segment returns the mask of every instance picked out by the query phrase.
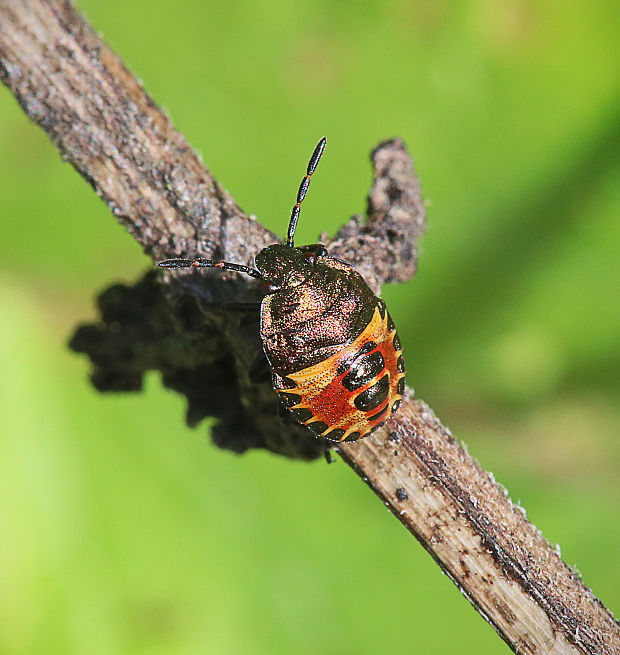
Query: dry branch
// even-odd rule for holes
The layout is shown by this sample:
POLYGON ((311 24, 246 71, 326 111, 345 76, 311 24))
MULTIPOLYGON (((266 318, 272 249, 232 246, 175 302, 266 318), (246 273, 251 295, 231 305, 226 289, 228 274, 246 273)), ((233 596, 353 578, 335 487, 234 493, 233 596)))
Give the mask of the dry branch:
MULTIPOLYGON (((131 74, 69 3, 58 0, 0 0, 0 76, 30 118, 44 129, 64 157, 91 184, 117 218, 154 258, 200 255, 250 263, 255 252, 276 238, 239 209, 131 74)), ((519 653, 620 653, 620 629, 615 620, 494 481, 453 438, 428 407, 409 393, 397 416, 371 438, 341 447, 342 456, 384 501, 513 650, 519 653)), ((188 421, 194 424, 207 415, 220 419, 213 436, 218 445, 239 451, 258 446, 293 457, 313 458, 321 452, 319 442, 294 426, 285 426, 273 416, 274 396, 268 385, 251 385, 245 372, 259 344, 254 319, 227 316, 216 308, 220 295, 258 298, 254 283, 217 272, 217 284, 212 275, 185 275, 165 280, 151 273, 131 287, 116 284, 100 297, 101 322, 78 329, 71 346, 88 353, 94 364, 93 383, 100 389, 129 390, 139 388, 145 370, 162 370, 164 382, 188 397, 188 421)), ((366 222, 354 216, 328 244, 333 253, 355 264, 377 291, 383 282, 408 279, 416 271, 417 241, 424 229, 424 211, 419 189, 405 145, 396 140, 383 143, 372 153, 375 172, 366 222)))

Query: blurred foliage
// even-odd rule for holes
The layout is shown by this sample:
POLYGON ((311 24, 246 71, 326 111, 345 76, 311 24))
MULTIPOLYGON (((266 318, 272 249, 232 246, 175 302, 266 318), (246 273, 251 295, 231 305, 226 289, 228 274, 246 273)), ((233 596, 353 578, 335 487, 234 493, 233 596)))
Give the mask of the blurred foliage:
MULTIPOLYGON (((416 159, 429 209, 429 227, 416 280, 384 290, 407 350, 410 384, 528 510, 530 516, 611 610, 620 606, 619 517, 620 257, 620 61, 617 56, 618 6, 614 1, 447 0, 214 2, 191 0, 182 3, 80 0, 81 7, 245 209, 282 234, 305 162, 318 136, 328 136, 328 148, 302 215, 298 242, 312 241, 321 230, 334 231, 351 213, 362 211, 369 180, 368 152, 379 139, 402 135, 416 159)), ((64 343, 76 323, 93 315, 93 294, 116 279, 132 280, 149 263, 92 192, 4 90, 0 94, 0 176, 2 180, 0 298, 0 652, 9 654, 310 653, 503 653, 507 649, 407 533, 343 465, 301 464, 256 452, 239 458, 210 447, 202 429, 185 429, 180 398, 163 391, 154 375, 141 396, 101 396, 88 387, 87 362, 69 353, 64 343)))

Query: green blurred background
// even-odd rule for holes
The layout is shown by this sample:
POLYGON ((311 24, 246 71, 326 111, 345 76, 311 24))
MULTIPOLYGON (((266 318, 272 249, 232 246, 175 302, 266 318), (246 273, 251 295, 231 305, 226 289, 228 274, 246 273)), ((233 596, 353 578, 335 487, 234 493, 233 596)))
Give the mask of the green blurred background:
MULTIPOLYGON (((80 0, 80 7, 175 122, 242 207, 282 235, 306 160, 319 135, 327 135, 329 145, 303 212, 297 240, 312 242, 321 230, 334 231, 352 213, 362 211, 370 179, 368 152, 380 139, 403 136, 416 160, 430 211, 417 279, 383 291, 405 342, 410 384, 526 508, 530 517, 611 610, 620 608, 619 530, 620 244, 620 61, 617 54, 619 17, 617 1, 319 1, 150 2, 80 0)), ((1 262, 0 271, 0 653, 179 654, 503 653, 508 650, 417 544, 345 466, 293 462, 257 451, 239 457, 210 446, 205 423, 195 431, 183 427, 183 402, 151 376, 142 395, 99 395, 88 385, 88 361, 67 351, 66 342, 76 323, 94 316, 93 295, 115 280, 134 280, 150 263, 93 193, 2 88, 0 95, 1 262)))

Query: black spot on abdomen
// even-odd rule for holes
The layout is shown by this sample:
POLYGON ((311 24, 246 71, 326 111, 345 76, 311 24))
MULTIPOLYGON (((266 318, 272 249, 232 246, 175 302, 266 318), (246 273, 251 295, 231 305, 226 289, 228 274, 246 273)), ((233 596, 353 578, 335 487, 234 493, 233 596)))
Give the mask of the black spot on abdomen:
POLYGON ((354 366, 354 362, 361 357, 372 351, 377 347, 377 343, 373 341, 368 341, 364 343, 354 355, 349 357, 338 366, 336 373, 337 377, 341 375, 354 366))
POLYGON ((343 378, 342 383, 345 388, 349 391, 353 391, 369 383, 374 378, 381 374, 385 366, 384 358, 380 352, 375 352, 371 354, 360 358, 353 364, 349 373, 343 378))
POLYGON ((308 421, 313 415, 309 409, 305 408, 294 408, 290 410, 291 414, 296 421, 300 423, 304 423, 308 421))
POLYGON ((279 398, 282 405, 285 409, 289 409, 301 402, 301 397, 297 394, 290 393, 284 392, 279 392, 279 398))
POLYGON ((306 425, 311 430, 317 435, 321 435, 323 433, 328 429, 328 425, 321 421, 315 421, 306 425))
POLYGON ((305 408, 295 408, 295 406, 301 402, 301 397, 296 394, 284 392, 279 392, 279 398, 281 407, 285 410, 289 410, 294 419, 298 422, 303 423, 310 419, 313 415, 309 409, 305 408))
POLYGON ((368 412, 376 409, 386 400, 389 390, 389 376, 386 374, 373 385, 357 396, 354 401, 355 406, 361 411, 368 412))
POLYGON ((368 422, 375 422, 373 421, 379 420, 387 413, 388 409, 388 405, 386 405, 383 409, 376 414, 367 418, 368 422))
POLYGON ((324 438, 329 440, 336 441, 340 441, 340 440, 345 433, 345 430, 338 428, 332 430, 326 434, 322 435, 324 438))

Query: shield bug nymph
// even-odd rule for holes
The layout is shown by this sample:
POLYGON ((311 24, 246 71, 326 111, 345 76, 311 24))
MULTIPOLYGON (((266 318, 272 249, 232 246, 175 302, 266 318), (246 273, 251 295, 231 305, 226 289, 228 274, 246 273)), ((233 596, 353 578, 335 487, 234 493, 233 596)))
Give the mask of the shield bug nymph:
POLYGON ((162 268, 212 267, 241 272, 262 281, 264 296, 260 306, 260 333, 264 352, 271 370, 273 387, 279 396, 281 404, 294 420, 308 427, 317 436, 333 441, 354 441, 368 435, 383 423, 399 406, 405 387, 405 366, 399 337, 383 300, 375 296, 360 274, 344 261, 330 257, 325 246, 320 244, 295 247, 294 238, 301 205, 326 144, 326 139, 322 137, 312 154, 291 214, 286 241, 263 248, 255 257, 255 267, 207 259, 171 259, 158 263, 162 268))

